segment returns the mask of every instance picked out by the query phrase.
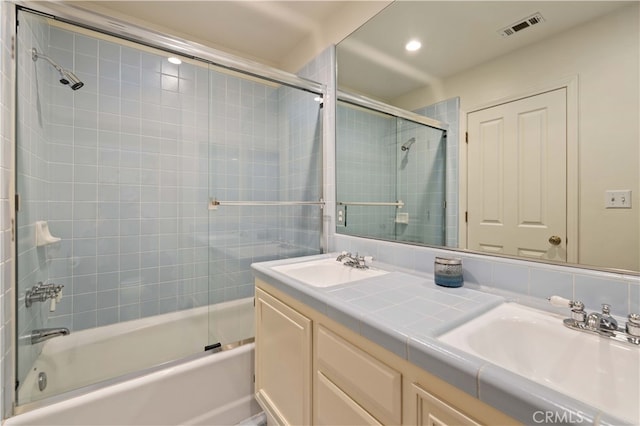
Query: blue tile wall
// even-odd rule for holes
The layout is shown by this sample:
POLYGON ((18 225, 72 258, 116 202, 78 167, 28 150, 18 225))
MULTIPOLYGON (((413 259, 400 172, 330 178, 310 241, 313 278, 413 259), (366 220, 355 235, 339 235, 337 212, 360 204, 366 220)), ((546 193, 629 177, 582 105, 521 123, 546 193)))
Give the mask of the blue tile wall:
POLYGON ((446 181, 446 216, 445 220, 446 224, 446 246, 451 247, 457 247, 458 243, 459 199, 458 201, 459 187, 459 147, 460 135, 459 126, 460 120, 459 97, 445 100, 429 106, 421 108, 414 112, 437 120, 448 124, 445 153, 446 181))
POLYGON ((208 180, 208 96, 209 74, 206 67, 194 63, 170 64, 165 56, 44 24, 48 30, 49 42, 44 48, 64 66, 72 68, 86 86, 74 93, 50 78, 45 79, 50 97, 44 104, 50 109, 43 126, 52 152, 61 152, 48 159, 48 183, 55 208, 61 210, 48 219, 51 232, 64 240, 59 246, 46 249, 50 262, 48 279, 65 285, 65 295, 56 312, 49 314, 49 326, 67 326, 73 331, 208 304, 207 241, 198 236, 207 232, 206 204, 208 180))
MULTIPOLYGON (((337 202, 394 202, 398 199, 397 189, 396 160, 398 156, 396 141, 396 121, 394 117, 378 113, 338 101, 337 107, 336 126, 336 164, 338 187, 337 202)), ((394 239, 396 230, 395 221, 396 208, 385 206, 337 206, 347 220, 337 224, 341 231, 349 235, 366 235, 376 238, 394 239)))
POLYGON ((408 224, 395 224, 397 240, 435 245, 444 245, 445 239, 445 212, 443 208, 445 199, 445 182, 447 146, 447 139, 442 131, 405 120, 397 120, 398 143, 395 147, 398 154, 396 170, 398 186, 398 198, 405 202, 405 206, 396 212, 401 213, 407 213, 409 217, 408 224), (405 151, 401 151, 400 146, 413 138, 415 142, 405 151))
MULTIPOLYGON (((211 135, 209 158, 211 196, 220 201, 319 201, 322 192, 320 105, 315 99, 316 95, 287 87, 246 80, 228 72, 211 72, 212 110, 210 121, 211 135)), ((209 267, 210 303, 254 295, 254 283, 250 265, 255 262, 320 253, 321 209, 317 206, 221 206, 209 215, 209 267)))

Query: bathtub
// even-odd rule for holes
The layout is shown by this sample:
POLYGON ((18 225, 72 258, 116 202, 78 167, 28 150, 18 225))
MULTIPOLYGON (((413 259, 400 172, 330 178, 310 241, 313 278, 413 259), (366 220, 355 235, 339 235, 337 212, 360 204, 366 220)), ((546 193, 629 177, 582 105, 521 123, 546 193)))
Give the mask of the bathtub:
POLYGON ((253 298, 241 300, 87 330, 47 341, 41 354, 18 393, 25 399, 30 391, 33 401, 104 380, 118 381, 108 386, 95 386, 71 392, 67 396, 78 394, 54 403, 31 409, 36 403, 18 407, 17 411, 31 410, 8 419, 5 425, 102 424, 124 425, 145 424, 234 424, 262 411, 253 399, 253 344, 246 344, 233 349, 213 354, 204 354, 186 362, 167 362, 203 351, 203 336, 209 335, 208 343, 220 342, 224 343, 235 342, 253 336, 253 298), (47 373, 48 383, 44 391, 38 390, 37 377, 40 372, 47 373), (150 373, 144 374, 132 372, 160 364, 150 373), (128 373, 130 380, 111 379, 128 373))

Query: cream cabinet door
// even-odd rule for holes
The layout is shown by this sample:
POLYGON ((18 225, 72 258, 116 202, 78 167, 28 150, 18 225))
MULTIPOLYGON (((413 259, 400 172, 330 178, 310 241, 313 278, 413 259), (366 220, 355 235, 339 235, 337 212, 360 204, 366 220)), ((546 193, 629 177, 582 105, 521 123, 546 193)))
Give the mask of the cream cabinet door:
POLYGON ((279 423, 285 425, 311 425, 312 370, 311 365, 312 324, 311 320, 260 289, 256 288, 256 340, 255 349, 256 375, 255 384, 256 398, 262 407, 279 423))
POLYGON ((414 383, 411 387, 411 392, 408 398, 412 398, 412 413, 411 418, 407 423, 411 424, 429 426, 480 426, 477 422, 433 395, 414 383))
POLYGON ((567 177, 567 138, 566 87, 473 112, 468 114, 468 223, 467 236, 469 249, 487 252, 550 260, 566 261, 567 207, 566 195, 567 177))

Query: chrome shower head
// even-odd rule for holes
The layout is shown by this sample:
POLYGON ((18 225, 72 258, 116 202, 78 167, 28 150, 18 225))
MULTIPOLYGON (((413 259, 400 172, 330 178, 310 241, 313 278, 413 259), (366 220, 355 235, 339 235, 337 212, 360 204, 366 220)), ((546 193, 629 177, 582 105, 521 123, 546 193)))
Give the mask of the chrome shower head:
POLYGON ((412 137, 404 143, 401 147, 401 150, 404 151, 408 151, 411 146, 415 143, 416 140, 415 137, 412 137))
POLYGON ((34 47, 31 51, 32 55, 32 59, 34 62, 41 58, 47 61, 58 72, 60 76, 59 80, 61 84, 69 86, 74 91, 79 89, 85 85, 72 71, 63 68, 50 58, 49 57, 38 52, 34 47))
POLYGON ((73 72, 69 70, 64 69, 60 72, 61 76, 60 83, 67 85, 73 90, 77 90, 81 88, 84 84, 73 72))

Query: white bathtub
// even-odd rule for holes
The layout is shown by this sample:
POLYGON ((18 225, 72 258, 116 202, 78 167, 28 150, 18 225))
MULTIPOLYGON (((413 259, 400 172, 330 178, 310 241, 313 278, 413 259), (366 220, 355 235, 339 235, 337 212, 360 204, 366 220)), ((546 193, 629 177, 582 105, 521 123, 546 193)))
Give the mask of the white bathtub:
MULTIPOLYGON (((194 424, 234 424, 261 411, 253 398, 253 343, 224 352, 212 354, 92 391, 12 417, 6 421, 6 425, 22 425, 55 424, 76 425, 101 424, 124 425, 152 424, 163 425, 194 424)), ((192 354, 203 350, 203 336, 210 335, 208 342, 233 342, 253 336, 253 308, 252 297, 238 301, 143 319, 80 332, 46 341, 42 353, 20 391, 25 398, 27 390, 42 398, 192 354), (47 372, 48 384, 44 392, 40 392, 37 386, 37 376, 40 371, 47 372)))

